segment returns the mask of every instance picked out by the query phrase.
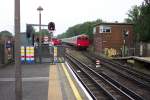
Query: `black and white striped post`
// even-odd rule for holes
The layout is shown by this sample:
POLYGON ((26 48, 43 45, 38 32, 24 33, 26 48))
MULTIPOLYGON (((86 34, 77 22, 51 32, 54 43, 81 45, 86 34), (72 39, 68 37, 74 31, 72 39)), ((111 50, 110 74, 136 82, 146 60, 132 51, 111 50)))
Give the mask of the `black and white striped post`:
POLYGON ((101 63, 100 60, 96 59, 96 68, 101 67, 101 63))

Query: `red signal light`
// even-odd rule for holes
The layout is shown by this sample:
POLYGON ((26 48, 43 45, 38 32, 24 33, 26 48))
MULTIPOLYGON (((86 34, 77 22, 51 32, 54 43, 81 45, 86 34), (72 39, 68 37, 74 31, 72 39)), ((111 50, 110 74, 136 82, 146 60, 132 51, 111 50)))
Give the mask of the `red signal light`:
POLYGON ((48 30, 50 31, 54 31, 55 29, 55 23, 54 22, 50 22, 48 25, 48 30))

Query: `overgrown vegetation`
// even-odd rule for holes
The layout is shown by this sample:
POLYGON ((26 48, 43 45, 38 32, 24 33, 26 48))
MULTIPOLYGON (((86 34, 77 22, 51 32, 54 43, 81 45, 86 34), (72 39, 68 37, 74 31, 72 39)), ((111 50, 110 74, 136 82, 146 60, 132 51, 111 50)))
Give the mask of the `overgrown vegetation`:
POLYGON ((97 21, 93 21, 83 22, 85 23, 75 25, 69 28, 68 29, 67 31, 57 36, 59 38, 65 38, 74 36, 82 34, 86 34, 90 36, 89 37, 92 41, 93 37, 93 29, 94 25, 98 24, 99 23, 104 22, 100 19, 95 20, 97 21))
POLYGON ((138 6, 134 6, 133 8, 129 10, 128 14, 128 18, 125 19, 125 22, 129 23, 133 23, 134 25, 134 30, 135 36, 134 34, 136 41, 149 42, 150 42, 150 0, 143 0, 145 1, 141 4, 143 5, 138 6))
POLYGON ((39 32, 35 32, 34 30, 33 34, 44 35, 49 35, 49 33, 47 29, 41 29, 41 31, 39 32))
POLYGON ((12 33, 8 32, 10 31, 4 30, 6 31, 1 31, 0 33, 0 37, 3 36, 12 36, 12 33))

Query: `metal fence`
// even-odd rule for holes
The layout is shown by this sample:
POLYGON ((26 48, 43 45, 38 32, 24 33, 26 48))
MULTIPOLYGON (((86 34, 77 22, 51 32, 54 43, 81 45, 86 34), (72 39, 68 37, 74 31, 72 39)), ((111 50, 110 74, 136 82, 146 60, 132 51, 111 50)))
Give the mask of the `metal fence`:
POLYGON ((5 44, 0 44, 0 65, 2 65, 2 64, 7 64, 7 63, 13 62, 15 57, 14 55, 14 44, 13 43, 9 50, 8 50, 8 48, 7 49, 5 44), (9 51, 10 50, 10 51, 9 51))
POLYGON ((138 56, 150 56, 150 43, 137 43, 135 49, 135 55, 138 56))
POLYGON ((3 64, 4 64, 5 60, 4 62, 5 58, 4 45, 5 44, 0 44, 0 65, 3 64))
POLYGON ((46 44, 39 46, 35 47, 34 51, 35 49, 35 63, 55 63, 55 62, 59 63, 64 62, 65 51, 65 47, 61 46, 53 46, 45 45, 46 44))

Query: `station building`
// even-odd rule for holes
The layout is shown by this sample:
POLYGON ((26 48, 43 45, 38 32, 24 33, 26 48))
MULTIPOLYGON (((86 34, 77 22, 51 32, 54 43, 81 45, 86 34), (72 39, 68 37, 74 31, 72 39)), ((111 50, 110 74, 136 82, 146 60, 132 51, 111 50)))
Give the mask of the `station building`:
POLYGON ((133 36, 134 32, 133 34, 133 24, 121 23, 101 23, 96 25, 95 25, 93 29, 94 39, 94 44, 93 42, 95 52, 105 53, 106 54, 110 56, 122 56, 123 54, 123 53, 127 55, 132 55, 134 51, 133 48, 134 43, 132 42, 134 41, 133 36))

